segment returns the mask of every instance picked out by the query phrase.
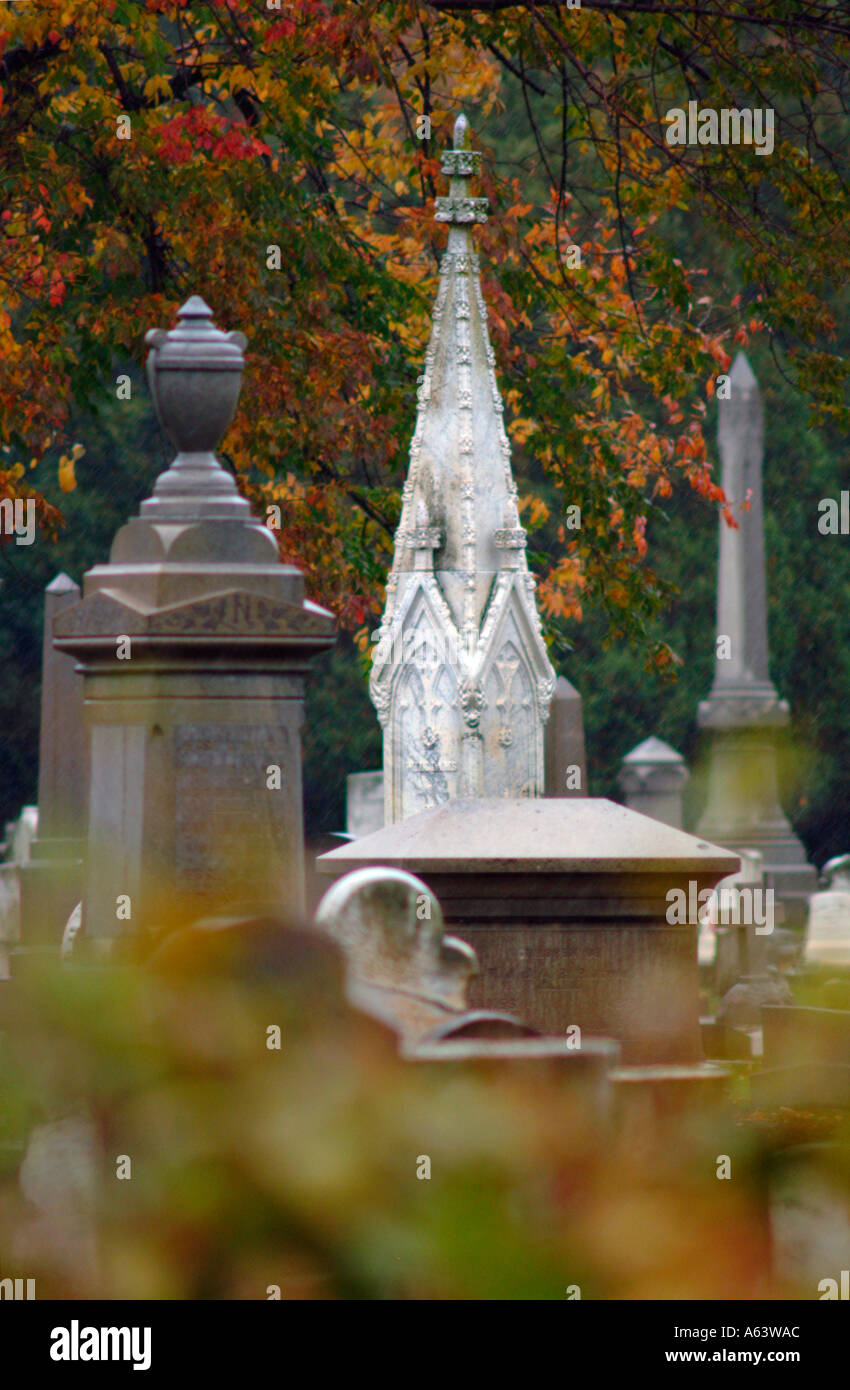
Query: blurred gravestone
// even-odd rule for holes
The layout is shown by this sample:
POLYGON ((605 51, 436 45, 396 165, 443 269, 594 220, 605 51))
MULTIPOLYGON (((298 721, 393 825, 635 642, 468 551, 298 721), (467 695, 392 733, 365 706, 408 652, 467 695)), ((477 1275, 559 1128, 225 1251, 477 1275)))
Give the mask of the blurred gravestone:
POLYGON ((784 1286, 791 1286, 800 1298, 823 1299, 833 1281, 832 1299, 840 1296, 843 1271, 850 1269, 850 1187, 848 1181, 850 1150, 845 1144, 813 1143, 784 1148, 769 1166, 768 1195, 773 1275, 784 1286))
POLYGON ((88 752, 84 713, 82 676, 77 672, 74 658, 53 648, 53 625, 57 615, 79 602, 80 588, 65 574, 60 574, 46 587, 44 615, 38 801, 38 833, 31 843, 29 860, 21 869, 21 914, 24 944, 60 944, 64 921, 81 895, 88 791, 88 752))
POLYGON ((682 755, 658 738, 650 737, 637 746, 623 758, 619 781, 625 795, 625 804, 630 808, 676 828, 683 828, 682 798, 689 774, 682 755))
POLYGON ((739 352, 730 371, 730 397, 719 401, 718 436, 722 465, 722 485, 735 517, 736 529, 720 519, 717 594, 717 625, 714 680, 708 699, 699 705, 698 724, 709 733, 707 802, 696 833, 731 849, 755 848, 762 851, 767 884, 774 887, 794 924, 804 921, 807 899, 816 886, 815 870, 807 863, 805 849, 788 822, 779 803, 776 738, 778 731, 789 723, 788 703, 779 699, 769 676, 764 535, 762 497, 763 415, 758 385, 745 355, 739 352))
POLYGON ((355 1006, 395 1028, 404 1042, 420 1036, 447 1019, 456 1021, 467 1014, 466 993, 469 980, 477 970, 475 954, 467 944, 444 934, 441 906, 425 884, 411 875, 394 869, 368 868, 344 876, 325 893, 316 915, 316 925, 338 943, 346 955, 348 997, 355 1006))
POLYGON ((384 791, 383 772, 379 770, 349 774, 346 780, 346 832, 354 838, 370 833, 384 826, 384 791))
POLYGON ((149 332, 148 374, 160 422, 179 452, 135 517, 117 533, 108 562, 85 575, 85 598, 55 619, 53 644, 81 661, 91 736, 91 774, 83 929, 88 939, 154 933, 244 903, 283 903, 291 918, 304 911, 304 862, 300 733, 304 687, 312 656, 333 643, 333 617, 304 597, 304 576, 295 567, 281 563, 275 538, 250 509, 214 452, 236 409, 244 360, 244 335, 220 332, 203 300, 194 296, 181 308, 175 330, 149 332))
POLYGON ((557 679, 544 732, 545 788, 545 797, 582 796, 588 795, 585 742, 581 694, 567 679, 562 676, 557 679))
POLYGON ((822 876, 826 889, 813 895, 810 901, 806 939, 803 957, 805 965, 817 969, 833 969, 847 970, 850 966, 850 855, 841 855, 823 865, 822 876))

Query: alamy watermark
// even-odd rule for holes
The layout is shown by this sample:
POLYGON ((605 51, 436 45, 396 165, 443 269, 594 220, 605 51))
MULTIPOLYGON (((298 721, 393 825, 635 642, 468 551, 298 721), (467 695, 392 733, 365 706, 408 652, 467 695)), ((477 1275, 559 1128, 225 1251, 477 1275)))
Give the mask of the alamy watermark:
POLYGON ((478 634, 437 633, 431 630, 404 629, 397 627, 392 634, 377 630, 370 635, 375 646, 372 655, 375 662, 402 665, 415 664, 419 669, 435 671, 445 664, 454 669, 471 662, 477 648, 478 634))
POLYGON ((775 112, 773 108, 723 108, 719 110, 709 107, 700 108, 697 100, 689 100, 687 108, 670 108, 663 119, 669 124, 665 136, 667 145, 754 145, 756 154, 767 157, 774 150, 775 112))
POLYGON ((18 545, 31 545, 35 539, 36 523, 36 508, 34 499, 8 498, 0 499, 0 535, 14 536, 18 545))
POLYGON ((753 926, 757 935, 771 934, 774 929, 774 890, 745 886, 725 886, 718 890, 706 888, 700 890, 695 880, 689 880, 687 892, 679 888, 670 889, 666 895, 667 907, 666 920, 669 925, 699 925, 708 919, 715 925, 725 926, 736 925, 753 926))

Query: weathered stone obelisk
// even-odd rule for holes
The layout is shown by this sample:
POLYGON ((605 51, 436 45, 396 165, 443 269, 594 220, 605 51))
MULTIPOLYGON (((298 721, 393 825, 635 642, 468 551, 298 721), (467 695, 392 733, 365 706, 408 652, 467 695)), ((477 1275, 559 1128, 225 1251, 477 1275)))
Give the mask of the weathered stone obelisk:
POLYGON ((370 693, 383 728, 385 816, 387 825, 456 798, 538 796, 544 794, 544 728, 556 677, 546 653, 525 554, 526 534, 520 523, 510 457, 471 228, 486 219, 486 199, 469 197, 468 183, 481 156, 465 148, 466 120, 460 115, 454 127, 454 148, 444 153, 441 170, 451 178, 449 196, 437 199, 435 217, 449 226, 430 340, 418 392, 418 410, 386 598, 371 674, 370 693))
POLYGON ((88 749, 83 707, 83 684, 72 657, 53 648, 54 624, 60 614, 80 601, 80 589, 68 575, 60 574, 46 587, 44 608, 40 744, 38 791, 38 834, 31 844, 29 861, 20 866, 21 914, 25 945, 58 945, 68 916, 80 898, 87 812, 88 776, 88 749))
POLYGON ((816 887, 816 872, 807 862, 804 848, 781 810, 778 794, 776 732, 789 723, 788 703, 779 699, 769 676, 762 493, 763 413, 757 382, 744 353, 738 353, 730 374, 730 398, 719 402, 718 439, 722 465, 722 485, 738 520, 737 530, 720 521, 715 678, 709 697, 699 705, 698 724, 710 734, 707 803, 696 832, 708 840, 735 849, 756 849, 762 853, 767 886, 772 886, 790 921, 803 919, 807 900, 816 887), (749 511, 739 508, 749 497, 749 511))
POLYGON ((111 937, 184 925, 193 918, 237 905, 272 903, 296 916, 304 910, 304 881, 300 734, 304 685, 312 655, 333 644, 333 616, 304 598, 304 575, 280 561, 273 534, 256 518, 213 453, 237 406, 243 362, 244 335, 216 330, 208 306, 195 295, 181 308, 175 330, 149 332, 148 374, 160 422, 179 452, 135 517, 116 534, 109 562, 86 574, 83 601, 62 613, 53 626, 55 646, 76 656, 83 673, 91 759, 84 930, 87 937, 111 937))

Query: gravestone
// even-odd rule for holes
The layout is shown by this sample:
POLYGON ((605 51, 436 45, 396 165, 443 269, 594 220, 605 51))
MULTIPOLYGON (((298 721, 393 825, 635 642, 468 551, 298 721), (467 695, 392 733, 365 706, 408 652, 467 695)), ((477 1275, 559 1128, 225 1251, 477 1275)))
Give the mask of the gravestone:
POLYGON ((544 1033, 564 1036, 566 1028, 577 1025, 583 1034, 621 1041, 625 1063, 688 1063, 700 1061, 696 914, 673 926, 669 917, 671 902, 687 900, 739 867, 736 855, 610 802, 594 798, 483 799, 455 801, 349 843, 319 858, 319 871, 336 877, 358 868, 381 865, 417 875, 439 899, 447 925, 473 947, 481 968, 468 990, 469 1006, 511 1014, 544 1033))
POLYGON ((783 1007, 763 1007, 761 1013, 764 1070, 751 1079, 752 1102, 762 1108, 781 1106, 804 1110, 818 1108, 850 1108, 850 1011, 789 1004, 783 1007))
POLYGON ((11 955, 20 939, 20 877, 19 866, 13 863, 0 863, 0 980, 11 978, 11 955))
POLYGON ((480 155, 465 148, 466 122, 462 115, 455 124, 454 147, 443 154, 442 171, 451 178, 449 196, 436 200, 436 220, 449 224, 431 335, 417 395, 418 409, 384 609, 373 655, 370 694, 382 726, 386 825, 458 797, 541 796, 545 787, 543 734, 556 677, 547 655, 525 553, 526 532, 520 524, 517 489, 513 476, 471 227, 486 220, 486 200, 469 196, 468 184, 480 155))
POLYGON ((5 832, 6 862, 20 865, 29 861, 32 845, 38 834, 38 807, 30 805, 22 808, 16 820, 7 823, 5 832))
POLYGON ((788 1146, 774 1156, 768 1168, 768 1201, 773 1275, 786 1289, 790 1287, 800 1298, 819 1299, 826 1295, 829 1279, 838 1287, 831 1297, 838 1298, 841 1287, 841 1272, 850 1269, 850 1186, 848 1180, 850 1147, 830 1142, 788 1146))
POLYGON ((315 924, 341 947, 347 960, 347 991, 350 1003, 395 1028, 404 1043, 416 1039, 444 1021, 456 1022, 467 1017, 466 993, 469 981, 477 970, 475 954, 466 943, 445 934, 440 904, 425 884, 408 873, 382 868, 366 868, 345 876, 327 890, 317 909, 315 924))
POLYGON ((617 1066, 620 1049, 610 1038, 584 1038, 581 1049, 568 1049, 563 1038, 543 1037, 468 1037, 433 1041, 424 1040, 410 1047, 404 1055, 419 1067, 434 1066, 440 1069, 473 1073, 486 1078, 496 1072, 502 1077, 513 1072, 523 1086, 533 1084, 536 1076, 559 1085, 558 1100, 570 1106, 569 1125, 577 1131, 599 1134, 599 1127, 609 1125, 612 1119, 613 1095, 611 1080, 617 1066))
POLYGON ((765 892, 761 852, 756 850, 741 849, 741 870, 718 883, 701 916, 698 948, 700 964, 713 969, 715 990, 721 996, 745 975, 758 972, 764 965, 763 953, 760 949, 760 939, 754 936, 752 924, 741 923, 741 890, 765 892))
POLYGON ((87 938, 107 938, 172 928, 239 903, 276 902, 297 917, 304 909, 304 880, 300 732, 304 688, 312 656, 333 644, 333 617, 304 597, 304 575, 281 562, 273 534, 256 518, 213 452, 237 407, 245 337, 215 329, 208 306, 195 295, 180 309, 175 330, 149 332, 148 374, 160 421, 178 452, 137 515, 117 533, 108 562, 85 575, 83 600, 56 617, 53 644, 76 657, 83 671, 91 744, 89 817, 83 929, 87 938))
POLYGON ((355 838, 381 828, 384 824, 384 782, 382 770, 348 774, 346 781, 346 830, 349 835, 355 838))
POLYGON ((72 657, 53 648, 53 627, 57 616, 80 601, 80 589, 68 575, 60 574, 46 587, 44 611, 38 801, 38 833, 31 843, 28 861, 21 868, 21 911, 25 945, 42 944, 59 945, 64 923, 81 894, 88 793, 88 755, 83 703, 83 680, 72 657))
POLYGON ((582 796, 588 795, 586 756, 581 694, 564 676, 557 679, 544 734, 545 779, 544 792, 545 797, 582 796))
POLYGON ((825 890, 815 893, 810 900, 806 937, 803 955, 804 964, 810 968, 847 970, 850 966, 850 855, 841 855, 830 860, 823 866, 821 880, 825 885, 825 890))
POLYGON ((649 737, 624 756, 618 779, 625 795, 625 803, 629 808, 677 828, 683 828, 682 797, 689 775, 683 756, 659 738, 649 737))
POLYGON ((698 724, 708 735, 707 801, 696 833, 733 849, 754 848, 762 852, 767 883, 786 907, 789 923, 803 922, 808 898, 816 887, 816 875, 779 804, 776 734, 790 722, 787 702, 779 699, 769 676, 762 490, 763 421, 761 399, 756 380, 744 353, 737 354, 730 375, 730 399, 719 401, 718 438, 722 464, 722 485, 738 526, 733 530, 720 518, 715 676, 709 698, 698 706, 698 724), (748 511, 740 509, 748 498, 748 511))

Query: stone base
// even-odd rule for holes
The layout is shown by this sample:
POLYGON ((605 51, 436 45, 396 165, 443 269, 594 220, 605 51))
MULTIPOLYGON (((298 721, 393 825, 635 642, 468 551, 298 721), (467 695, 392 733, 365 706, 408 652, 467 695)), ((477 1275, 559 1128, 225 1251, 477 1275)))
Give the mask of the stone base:
POLYGON ((68 857, 35 858, 20 866, 19 875, 21 899, 21 939, 24 944, 36 946, 54 946, 58 952, 61 946, 64 929, 70 913, 83 896, 83 883, 82 842, 75 840, 35 842, 36 854, 40 844, 60 847, 68 852, 68 857))
POLYGON ((817 873, 808 863, 804 847, 782 811, 778 791, 777 731, 783 720, 787 720, 787 709, 780 701, 757 716, 766 722, 747 723, 745 709, 736 710, 714 699, 700 706, 699 723, 710 731, 707 771, 707 801, 695 834, 740 853, 745 848, 761 852, 766 888, 772 887, 785 910, 782 926, 800 926, 806 921, 808 898, 817 890, 817 873), (722 720, 738 721, 724 726, 722 720))

